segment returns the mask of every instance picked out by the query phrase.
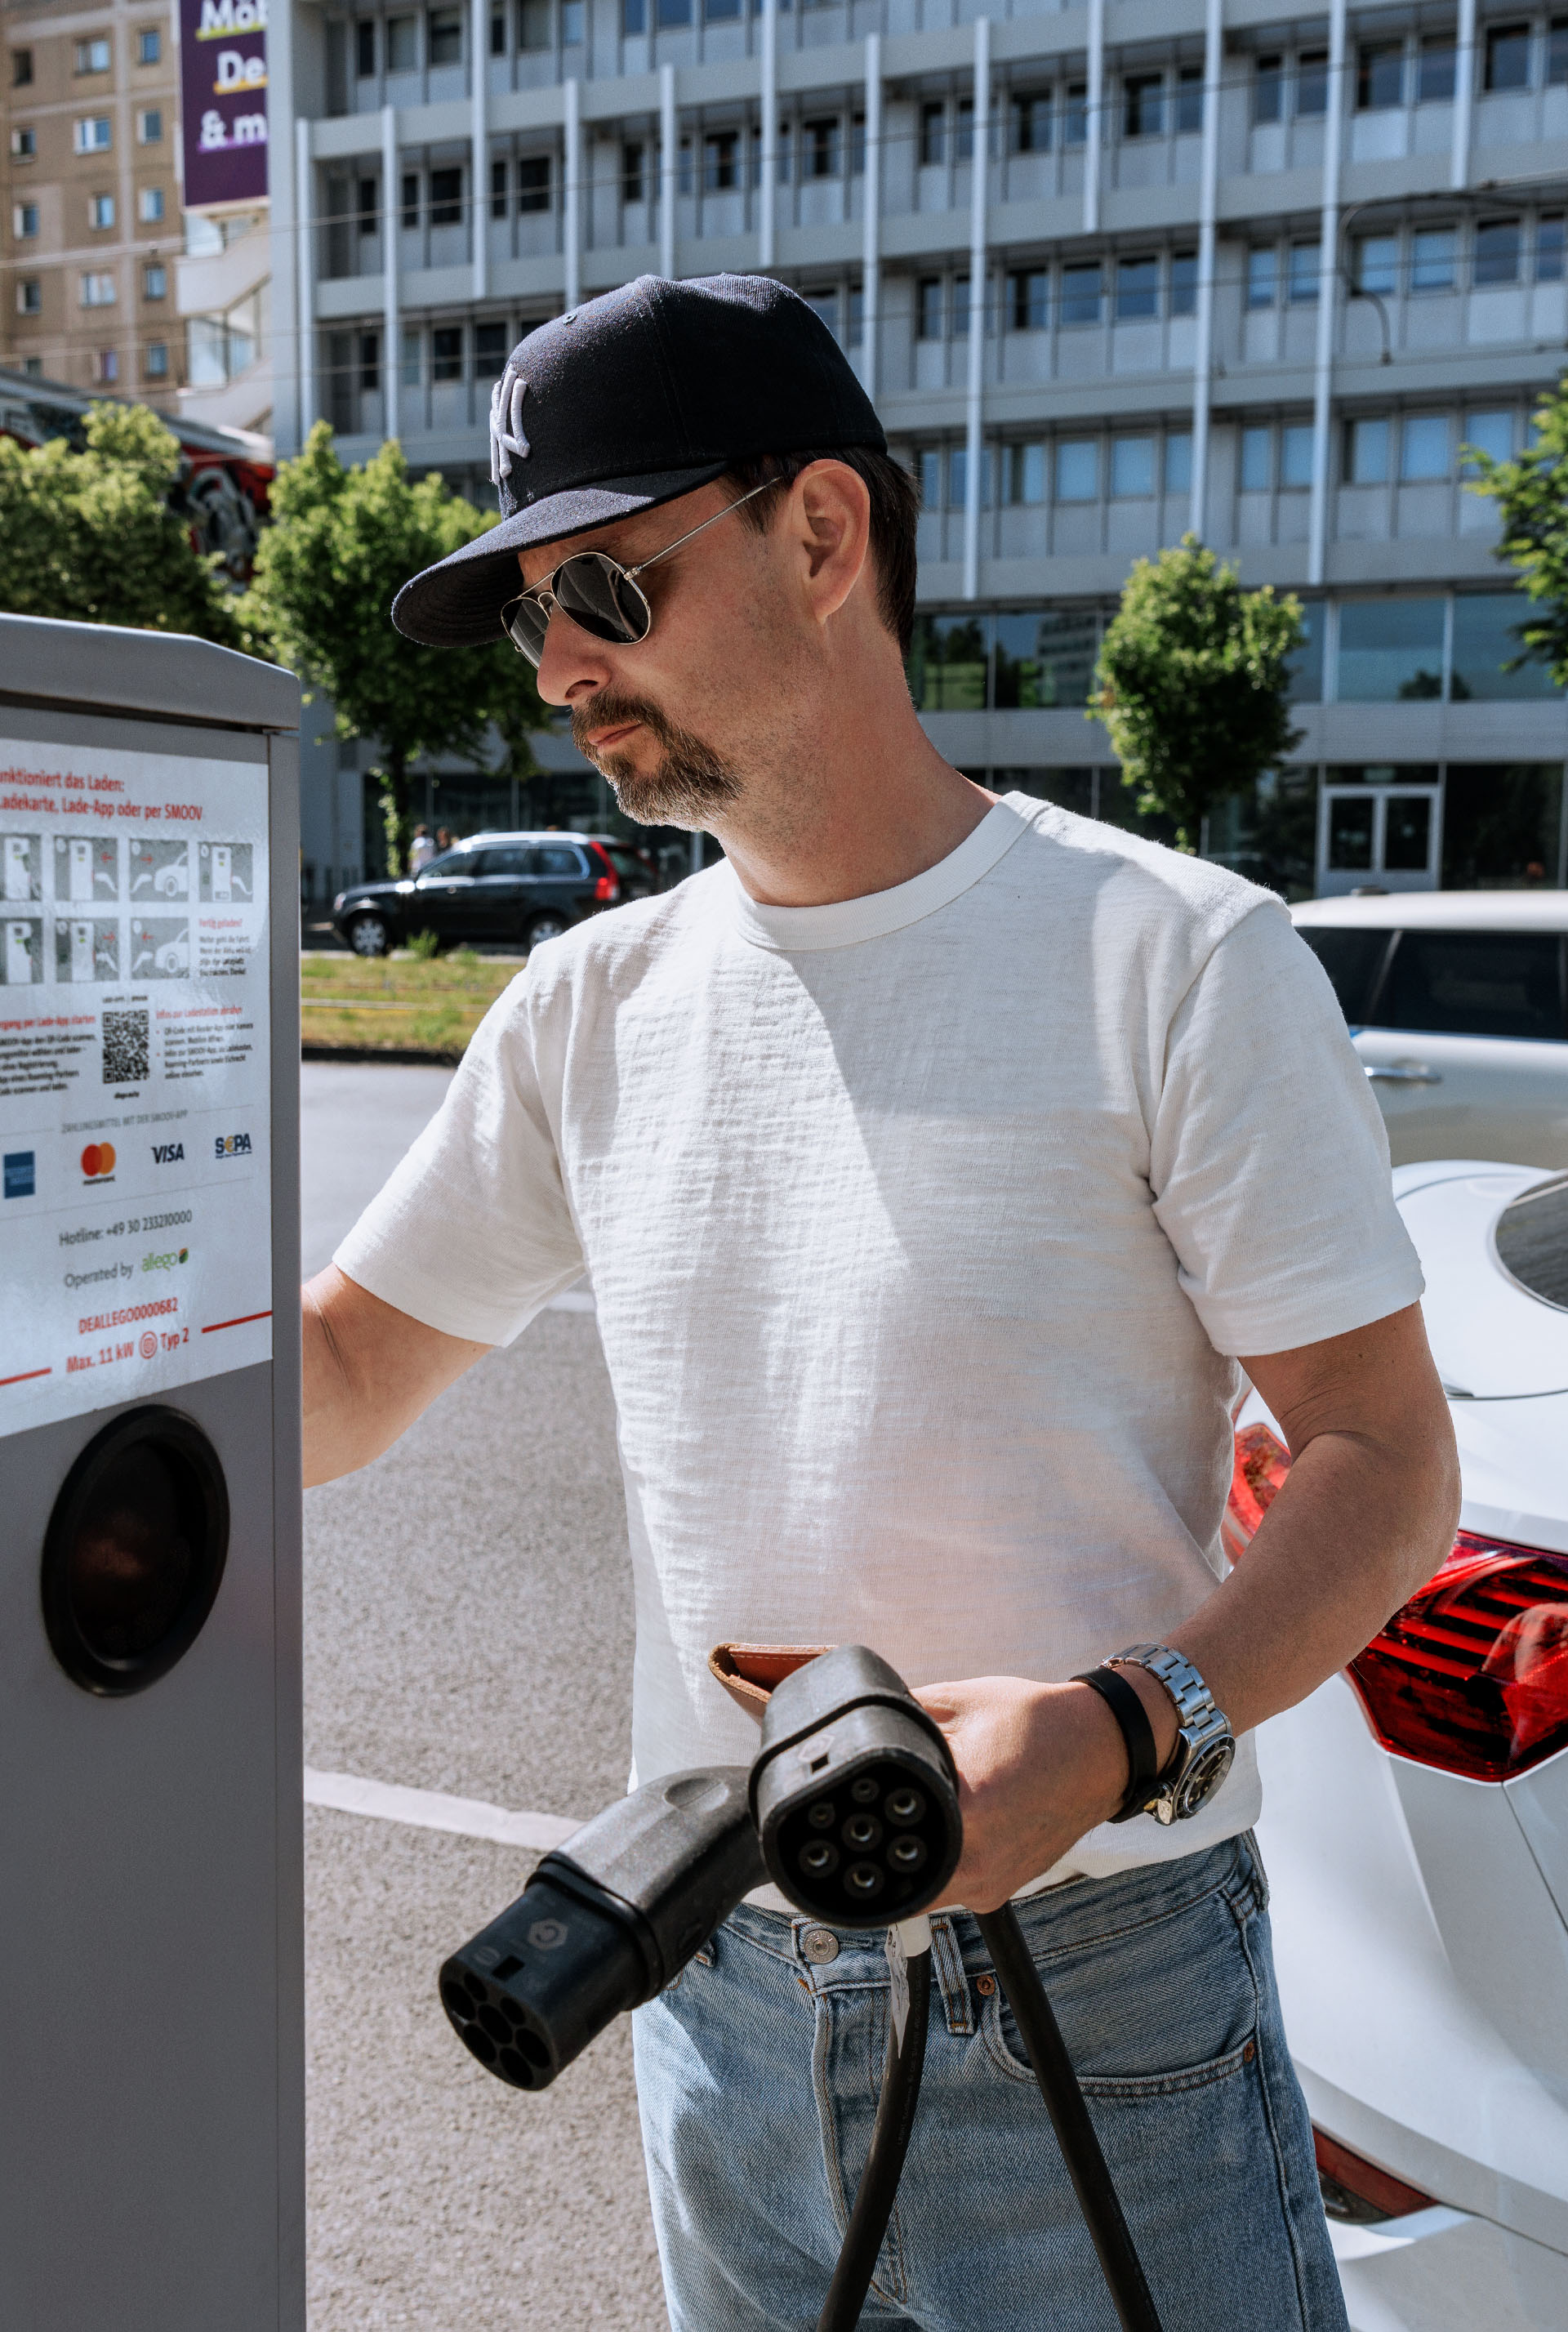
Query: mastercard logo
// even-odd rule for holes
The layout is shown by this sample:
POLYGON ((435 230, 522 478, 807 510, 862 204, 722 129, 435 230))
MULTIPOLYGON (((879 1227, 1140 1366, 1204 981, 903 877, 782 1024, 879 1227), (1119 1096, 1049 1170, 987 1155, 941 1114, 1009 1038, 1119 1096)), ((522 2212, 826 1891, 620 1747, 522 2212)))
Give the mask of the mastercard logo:
POLYGON ((81 1165, 84 1177, 90 1180, 101 1179, 112 1174, 116 1162, 116 1152, 112 1144, 106 1142, 87 1144, 81 1155, 81 1165))

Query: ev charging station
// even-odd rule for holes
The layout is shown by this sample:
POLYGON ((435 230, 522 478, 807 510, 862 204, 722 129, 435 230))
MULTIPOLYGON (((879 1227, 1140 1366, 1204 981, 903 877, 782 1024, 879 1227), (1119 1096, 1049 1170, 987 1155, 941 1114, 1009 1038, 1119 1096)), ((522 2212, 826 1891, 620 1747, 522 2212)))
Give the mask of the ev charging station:
POLYGON ((0 616, 0 2325, 32 2332, 303 2332, 304 2274, 298 1239, 298 684, 289 674, 194 638, 0 616))

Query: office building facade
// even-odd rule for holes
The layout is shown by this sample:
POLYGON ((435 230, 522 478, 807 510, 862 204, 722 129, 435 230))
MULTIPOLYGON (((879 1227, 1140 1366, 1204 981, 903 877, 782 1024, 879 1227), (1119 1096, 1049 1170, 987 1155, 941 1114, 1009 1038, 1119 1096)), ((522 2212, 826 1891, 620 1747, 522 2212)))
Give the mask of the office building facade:
POLYGON ((961 767, 1123 821, 1133 816, 1104 736, 1082 713, 1098 641, 1132 560, 1194 530, 1257 583, 1298 591, 1310 629, 1296 677, 1301 738, 1288 779, 1214 822, 1208 846, 1297 889, 1564 882, 1564 705, 1535 664, 1510 672, 1521 606, 1494 556, 1495 511, 1466 488, 1461 446, 1516 452, 1568 340, 1568 16, 1463 0, 1287 15, 1264 0, 1121 0, 976 10, 970 0, 483 0, 337 8, 298 0, 271 26, 275 417, 281 453, 324 415, 353 459, 396 433, 410 457, 483 499, 486 400, 509 349, 530 324, 637 274, 768 270, 813 301, 868 382, 894 446, 922 479, 920 620, 911 681, 933 737, 961 767))

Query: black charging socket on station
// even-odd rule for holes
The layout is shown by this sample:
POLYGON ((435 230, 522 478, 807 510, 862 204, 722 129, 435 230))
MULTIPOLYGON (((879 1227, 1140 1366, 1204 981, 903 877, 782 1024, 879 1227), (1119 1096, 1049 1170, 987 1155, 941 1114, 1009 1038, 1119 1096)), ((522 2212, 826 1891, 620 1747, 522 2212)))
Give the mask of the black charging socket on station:
POLYGON ((793 1903, 832 1926, 880 1927, 914 1915, 939 1897, 960 1860, 962 1833, 955 1767, 945 1737, 892 1668, 866 1648, 850 1644, 824 1654, 789 1675, 772 1693, 762 1720, 762 1746, 751 1770, 751 1799, 768 1874, 793 1903))
POLYGON ((542 1860, 521 1897, 443 1965, 438 1981, 444 2007, 463 2041, 482 2064, 515 2087, 534 2091, 547 2087, 617 2014, 640 2005, 665 1986, 765 1874, 747 1797, 748 1768, 733 1766, 670 1775, 617 1802, 542 1860))

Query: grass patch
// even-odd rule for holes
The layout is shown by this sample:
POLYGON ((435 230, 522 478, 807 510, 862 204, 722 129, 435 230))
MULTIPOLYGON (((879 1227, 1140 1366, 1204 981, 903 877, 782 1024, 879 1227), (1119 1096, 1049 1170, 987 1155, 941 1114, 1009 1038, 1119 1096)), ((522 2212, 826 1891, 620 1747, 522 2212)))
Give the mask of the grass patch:
POLYGON ((465 947, 437 957, 412 948, 377 961, 349 955, 312 951, 301 955, 301 1035, 309 1045, 390 1051, 424 1050, 435 1056, 462 1053, 488 1007, 521 970, 520 961, 482 958, 465 947))

